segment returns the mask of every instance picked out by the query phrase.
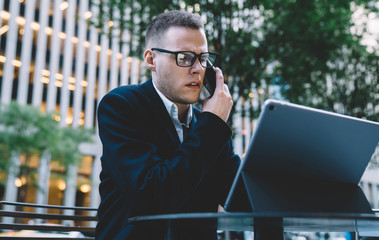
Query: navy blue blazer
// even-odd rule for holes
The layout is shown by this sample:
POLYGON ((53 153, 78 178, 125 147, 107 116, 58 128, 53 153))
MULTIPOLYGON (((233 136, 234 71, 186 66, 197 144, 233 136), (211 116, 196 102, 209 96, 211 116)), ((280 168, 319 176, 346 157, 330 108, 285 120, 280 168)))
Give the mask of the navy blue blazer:
MULTIPOLYGON (((99 220, 96 229, 96 239, 152 239, 157 240, 165 238, 167 227, 164 223, 130 224, 128 218, 138 216, 167 213, 200 212, 217 212, 219 204, 223 204, 235 176, 240 163, 240 157, 234 153, 231 139, 232 131, 224 121, 214 114, 207 112, 202 113, 194 108, 195 122, 181 144, 171 119, 161 99, 155 90, 151 79, 140 85, 131 85, 118 87, 104 96, 98 107, 98 119, 99 133, 103 148, 103 154, 101 159, 102 169, 100 176, 101 182, 99 187, 101 202, 98 211, 99 220)), ((195 223, 178 226, 176 230, 184 235, 183 239, 216 239, 216 232, 214 228, 209 228, 204 224, 195 223)))

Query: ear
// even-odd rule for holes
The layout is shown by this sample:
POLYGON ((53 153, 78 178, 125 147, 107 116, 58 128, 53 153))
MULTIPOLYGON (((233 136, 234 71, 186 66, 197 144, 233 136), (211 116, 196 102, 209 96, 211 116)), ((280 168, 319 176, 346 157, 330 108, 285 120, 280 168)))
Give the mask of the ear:
POLYGON ((150 69, 151 71, 155 71, 155 65, 154 56, 155 58, 154 52, 150 49, 146 49, 144 53, 144 60, 146 68, 150 69))

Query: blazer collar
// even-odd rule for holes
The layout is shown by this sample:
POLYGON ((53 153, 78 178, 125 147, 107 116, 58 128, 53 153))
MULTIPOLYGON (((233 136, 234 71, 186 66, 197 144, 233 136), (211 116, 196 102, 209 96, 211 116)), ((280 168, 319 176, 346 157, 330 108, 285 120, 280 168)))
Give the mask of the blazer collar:
POLYGON ((167 111, 165 105, 153 86, 152 80, 151 78, 141 85, 142 88, 145 92, 145 96, 147 101, 150 106, 148 110, 152 112, 154 118, 151 119, 151 124, 157 125, 153 128, 159 131, 159 135, 164 135, 167 139, 162 139, 162 141, 168 140, 172 143, 164 145, 172 146, 172 150, 176 150, 180 145, 180 141, 175 128, 173 124, 172 120, 167 111))
MULTIPOLYGON (((165 106, 168 113, 174 122, 175 122, 179 123, 178 112, 178 107, 161 92, 157 88, 153 81, 152 83, 155 90, 157 92, 165 106)), ((193 113, 192 106, 190 105, 188 110, 186 120, 185 125, 187 128, 189 127, 193 117, 193 113)))

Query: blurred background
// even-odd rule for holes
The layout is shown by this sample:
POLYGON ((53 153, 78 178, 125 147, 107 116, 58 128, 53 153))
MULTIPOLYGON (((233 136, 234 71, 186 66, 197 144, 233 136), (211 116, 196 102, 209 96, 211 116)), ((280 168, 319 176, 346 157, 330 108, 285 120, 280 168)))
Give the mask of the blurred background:
MULTIPOLYGON (((210 50, 221 54, 217 64, 223 71, 235 102, 229 122, 234 131, 235 151, 243 157, 264 101, 269 98, 274 98, 379 122, 379 1, 363 0, 352 1, 326 0, 259 0, 255 1, 241 0, 218 1, 214 0, 163 0, 159 1, 145 0, 0 0, 0 200, 48 204, 86 206, 97 207, 100 200, 97 189, 99 182, 101 147, 96 131, 96 110, 98 102, 108 91, 120 85, 141 83, 147 80, 150 74, 144 67, 142 57, 145 29, 152 18, 163 11, 179 9, 199 14, 204 22, 210 50)), ((379 208, 379 154, 377 150, 360 184, 373 208, 379 208)))

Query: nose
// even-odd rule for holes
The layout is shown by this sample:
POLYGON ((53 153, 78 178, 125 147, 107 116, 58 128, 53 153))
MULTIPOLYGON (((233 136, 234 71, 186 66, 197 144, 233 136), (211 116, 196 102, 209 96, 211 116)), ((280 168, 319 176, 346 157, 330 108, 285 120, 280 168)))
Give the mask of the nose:
POLYGON ((198 74, 206 68, 202 67, 202 66, 198 58, 197 57, 194 63, 191 67, 191 70, 192 74, 198 74))

